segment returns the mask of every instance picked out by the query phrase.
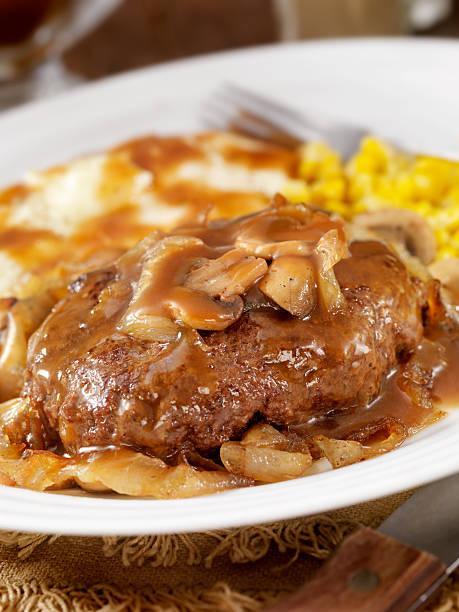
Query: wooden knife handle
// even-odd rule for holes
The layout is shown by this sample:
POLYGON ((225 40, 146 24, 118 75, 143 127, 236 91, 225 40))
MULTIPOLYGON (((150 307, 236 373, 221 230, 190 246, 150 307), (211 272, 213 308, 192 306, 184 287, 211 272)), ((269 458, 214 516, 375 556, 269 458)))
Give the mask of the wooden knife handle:
POLYGON ((445 566, 433 555, 408 546, 398 541, 367 528, 361 528, 346 538, 337 551, 312 580, 292 595, 268 609, 272 612, 404 612, 444 574, 445 566))

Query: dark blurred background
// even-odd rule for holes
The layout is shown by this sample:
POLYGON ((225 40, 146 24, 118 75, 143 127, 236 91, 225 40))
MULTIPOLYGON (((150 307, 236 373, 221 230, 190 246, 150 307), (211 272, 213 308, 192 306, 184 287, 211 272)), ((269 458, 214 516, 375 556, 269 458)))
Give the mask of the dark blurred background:
POLYGON ((333 37, 389 35, 436 36, 459 37, 459 0, 0 0, 0 109, 59 91, 81 82, 152 64, 212 52, 263 44, 333 37))
POLYGON ((86 78, 94 78, 141 66, 204 53, 287 40, 342 36, 410 34, 421 36, 459 36, 459 0, 445 1, 439 0, 184 0, 124 0, 107 20, 65 54, 65 65, 72 71, 86 78))

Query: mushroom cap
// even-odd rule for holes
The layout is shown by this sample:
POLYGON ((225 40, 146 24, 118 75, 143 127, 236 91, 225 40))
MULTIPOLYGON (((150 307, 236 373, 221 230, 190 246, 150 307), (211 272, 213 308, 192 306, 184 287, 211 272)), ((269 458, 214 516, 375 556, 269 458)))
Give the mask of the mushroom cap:
POLYGON ((404 244, 409 253, 419 258, 423 264, 427 265, 435 259, 436 253, 436 241, 434 233, 427 221, 420 215, 414 211, 408 209, 392 208, 379 209, 379 210, 362 213, 353 217, 353 222, 358 225, 374 231, 378 233, 387 240, 404 244))
POLYGON ((430 274, 442 282, 441 293, 442 301, 446 308, 447 313, 451 319, 459 325, 459 258, 445 258, 437 261, 429 266, 430 274))

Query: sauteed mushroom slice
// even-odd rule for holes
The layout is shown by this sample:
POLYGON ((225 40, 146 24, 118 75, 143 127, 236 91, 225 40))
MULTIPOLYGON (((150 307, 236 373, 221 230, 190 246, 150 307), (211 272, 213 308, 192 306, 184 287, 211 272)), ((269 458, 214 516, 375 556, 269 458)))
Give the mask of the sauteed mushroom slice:
POLYGON ((202 330, 222 330, 237 320, 243 312, 243 301, 239 294, 246 292, 266 271, 267 267, 265 260, 249 257, 235 249, 219 257, 215 257, 216 251, 205 245, 201 239, 189 236, 172 236, 164 238, 147 251, 143 260, 142 269, 131 300, 118 328, 124 332, 142 339, 162 341, 172 341, 177 339, 180 325, 202 330))
POLYGON ((436 241, 434 233, 432 229, 422 216, 412 210, 396 208, 388 208, 375 211, 367 212, 357 215, 353 218, 353 222, 358 225, 375 231, 388 240, 394 242, 399 242, 403 244, 411 255, 414 255, 420 259, 422 263, 426 265, 430 263, 434 260, 436 253, 436 241))
POLYGON ((222 299, 227 299, 233 296, 245 294, 267 271, 268 267, 265 259, 248 256, 243 252, 237 249, 233 249, 216 259, 209 259, 193 268, 185 279, 184 286, 188 288, 203 291, 212 297, 218 297, 222 299))
POLYGON ((459 258, 453 258, 451 257, 438 260, 429 266, 429 270, 433 277, 439 279, 444 287, 448 292, 453 304, 459 305, 459 258))
POLYGON ((317 294, 316 275, 312 261, 307 258, 293 255, 280 257, 273 261, 267 273, 258 285, 261 291, 280 306, 296 317, 304 318, 312 311, 317 301, 317 294))
POLYGON ((441 297, 449 316, 459 324, 459 258, 445 258, 432 263, 429 267, 429 271, 433 277, 441 280, 441 297))
POLYGON ((212 298, 206 294, 191 290, 185 287, 176 287, 173 292, 169 302, 169 309, 174 319, 175 320, 195 329, 208 331, 224 329, 236 321, 242 315, 244 304, 243 300, 239 295, 235 296, 230 300, 219 300, 212 298))

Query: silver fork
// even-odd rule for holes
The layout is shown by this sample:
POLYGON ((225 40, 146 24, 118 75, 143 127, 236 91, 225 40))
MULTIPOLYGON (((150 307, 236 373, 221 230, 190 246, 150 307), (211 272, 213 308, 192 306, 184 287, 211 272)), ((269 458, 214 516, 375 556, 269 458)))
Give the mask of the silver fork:
POLYGON ((265 96, 234 84, 226 84, 203 106, 202 117, 206 126, 212 129, 221 129, 224 125, 238 132, 289 147, 295 147, 302 143, 317 140, 324 141, 341 154, 342 158, 346 160, 357 152, 361 139, 370 132, 366 128, 349 124, 333 123, 316 117, 312 118, 305 114, 271 99, 265 96))

